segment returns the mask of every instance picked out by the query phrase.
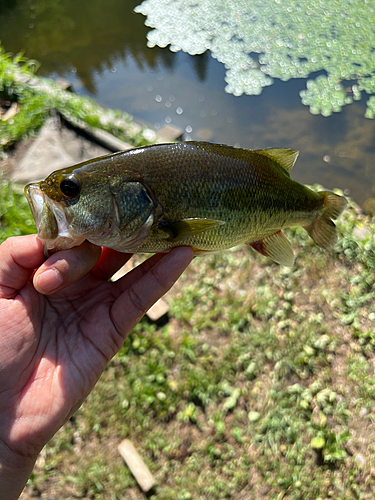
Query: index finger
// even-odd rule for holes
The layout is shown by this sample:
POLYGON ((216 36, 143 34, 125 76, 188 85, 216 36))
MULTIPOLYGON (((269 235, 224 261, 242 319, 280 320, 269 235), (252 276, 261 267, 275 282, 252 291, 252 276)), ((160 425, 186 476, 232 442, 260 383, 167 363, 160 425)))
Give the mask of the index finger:
MULTIPOLYGON (((144 267, 145 271, 141 276, 126 289, 113 305, 111 309, 111 318, 116 329, 122 339, 131 331, 151 306, 169 290, 185 269, 194 257, 194 253, 191 247, 176 247, 164 256, 151 268, 144 267)), ((121 285, 121 279, 117 283, 120 288, 121 285)), ((127 280, 126 275, 122 280, 127 280)))

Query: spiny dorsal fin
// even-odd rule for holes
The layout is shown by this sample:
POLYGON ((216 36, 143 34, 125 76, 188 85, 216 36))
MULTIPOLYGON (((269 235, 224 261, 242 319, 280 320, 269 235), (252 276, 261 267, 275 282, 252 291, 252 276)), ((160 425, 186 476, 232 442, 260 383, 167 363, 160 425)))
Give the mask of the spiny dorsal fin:
POLYGON ((269 148, 271 149, 256 150, 252 151, 267 157, 278 163, 282 167, 289 173, 290 173, 299 155, 299 151, 287 148, 269 148))

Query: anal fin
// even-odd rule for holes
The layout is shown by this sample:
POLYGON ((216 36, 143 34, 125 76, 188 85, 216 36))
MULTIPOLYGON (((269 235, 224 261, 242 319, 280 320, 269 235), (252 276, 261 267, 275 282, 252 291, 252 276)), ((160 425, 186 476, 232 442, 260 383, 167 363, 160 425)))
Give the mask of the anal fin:
POLYGON ((280 231, 275 233, 260 240, 254 242, 248 243, 251 246, 257 251, 263 255, 267 256, 277 263, 291 267, 294 263, 294 256, 292 248, 288 240, 284 234, 280 231))

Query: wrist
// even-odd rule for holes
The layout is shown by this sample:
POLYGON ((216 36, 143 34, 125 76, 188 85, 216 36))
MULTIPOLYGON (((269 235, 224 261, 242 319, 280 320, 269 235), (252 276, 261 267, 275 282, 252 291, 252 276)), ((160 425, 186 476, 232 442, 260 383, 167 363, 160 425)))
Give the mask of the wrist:
POLYGON ((21 493, 33 469, 36 458, 25 457, 11 451, 4 442, 0 441, 0 500, 17 500, 21 493))

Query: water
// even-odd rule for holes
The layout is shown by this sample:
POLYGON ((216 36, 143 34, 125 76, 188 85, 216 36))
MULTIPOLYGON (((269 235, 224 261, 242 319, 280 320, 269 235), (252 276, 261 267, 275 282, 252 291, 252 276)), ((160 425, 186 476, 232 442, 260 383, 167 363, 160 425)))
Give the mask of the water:
POLYGON ((197 56, 171 52, 167 49, 147 48, 146 41, 147 28, 142 15, 132 13, 139 0, 0 0, 0 39, 6 50, 13 53, 24 50, 27 57, 36 59, 42 64, 38 74, 55 77, 64 77, 71 81, 76 91, 95 98, 101 105, 126 111, 136 118, 158 129, 168 122, 185 129, 185 139, 205 140, 251 148, 288 147, 300 150, 300 156, 293 173, 293 178, 307 184, 319 183, 329 189, 339 187, 361 204, 375 195, 374 143, 375 120, 364 119, 365 99, 344 107, 343 111, 328 118, 311 115, 307 107, 302 105, 298 93, 305 88, 305 80, 277 81, 259 96, 235 96, 225 93, 224 67, 207 53, 197 56))

